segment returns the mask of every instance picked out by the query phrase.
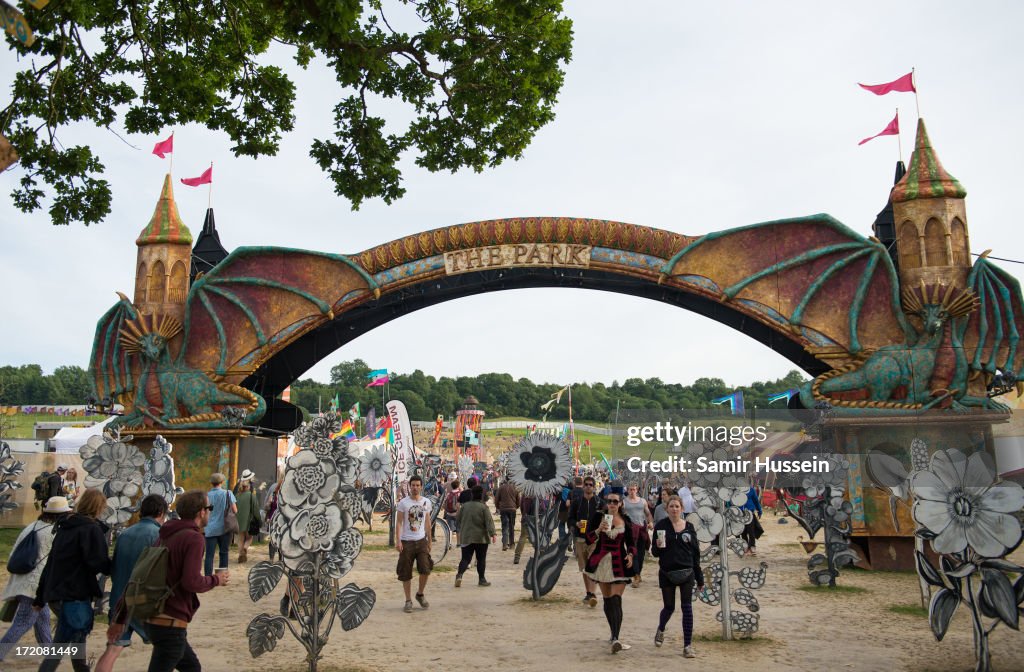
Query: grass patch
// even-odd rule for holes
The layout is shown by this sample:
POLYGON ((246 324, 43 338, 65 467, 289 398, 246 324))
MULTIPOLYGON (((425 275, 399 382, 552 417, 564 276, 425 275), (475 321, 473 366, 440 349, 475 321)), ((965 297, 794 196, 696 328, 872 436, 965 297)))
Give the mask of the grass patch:
POLYGON ((387 544, 364 544, 362 547, 362 551, 368 551, 372 552, 383 551, 391 551, 395 550, 394 547, 390 546, 387 544))
POLYGON ((455 572, 456 568, 448 565, 435 565, 432 570, 432 573, 450 573, 455 572))
POLYGON ((916 575, 916 570, 912 569, 902 570, 886 570, 868 569, 856 566, 842 567, 842 572, 862 573, 870 575, 916 575))
POLYGON ((694 634, 693 639, 695 641, 709 643, 714 643, 730 645, 743 645, 747 646, 769 644, 773 642, 771 638, 760 636, 745 638, 735 638, 731 640, 724 640, 720 634, 712 635, 698 634, 694 634))
POLYGON ((5 563, 13 548, 14 544, 22 528, 0 528, 0 557, 5 563))
POLYGON ((928 610, 918 605, 910 605, 903 604, 899 605, 890 605, 887 609, 891 612, 904 615, 920 617, 928 617, 928 610))
POLYGON ((77 416, 63 416, 52 414, 19 414, 5 417, 5 422, 11 423, 5 427, 5 437, 10 438, 34 438, 34 428, 36 422, 58 422, 73 423, 77 426, 86 427, 106 419, 107 415, 77 416))
POLYGON ((828 586, 806 585, 801 585, 798 589, 806 592, 819 593, 830 593, 861 594, 870 592, 866 589, 858 586, 838 585, 833 588, 828 586))
POLYGON ((536 601, 532 597, 532 595, 527 595, 516 600, 517 603, 526 604, 533 606, 539 606, 555 604, 570 604, 576 602, 573 599, 562 595, 551 595, 549 594, 536 601))

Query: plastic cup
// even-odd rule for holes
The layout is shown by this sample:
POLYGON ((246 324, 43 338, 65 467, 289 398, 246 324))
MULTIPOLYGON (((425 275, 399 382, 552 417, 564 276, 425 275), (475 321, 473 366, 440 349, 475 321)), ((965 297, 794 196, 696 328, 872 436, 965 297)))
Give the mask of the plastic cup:
POLYGON ((657 544, 659 548, 666 548, 666 530, 657 530, 657 544))
POLYGON ((585 534, 587 529, 587 525, 588 521, 586 520, 581 520, 580 532, 585 534))
POLYGON ((604 521, 608 530, 612 529, 613 521, 614 519, 612 514, 604 514, 604 521))

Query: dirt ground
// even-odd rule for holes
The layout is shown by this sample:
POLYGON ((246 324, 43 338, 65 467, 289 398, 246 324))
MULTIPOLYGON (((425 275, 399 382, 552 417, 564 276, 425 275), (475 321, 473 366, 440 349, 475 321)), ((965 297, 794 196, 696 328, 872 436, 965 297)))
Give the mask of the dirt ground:
MULTIPOLYGON (((611 656, 607 643, 609 632, 600 606, 592 609, 582 604, 582 581, 573 562, 567 563, 556 589, 537 604, 522 587, 523 564, 514 565, 512 552, 492 546, 488 556, 489 587, 478 587, 473 569, 460 589, 453 586, 457 551, 450 552, 426 588, 431 607, 404 614, 401 586, 394 577, 396 553, 386 549, 386 529, 365 535, 366 548, 345 580, 376 590, 377 602, 368 620, 350 633, 334 627, 319 670, 345 672, 448 668, 477 669, 494 666, 509 670, 616 670, 625 666, 635 670, 692 668, 763 671, 828 670, 935 672, 974 669, 970 618, 961 607, 942 642, 934 641, 925 615, 897 613, 891 608, 919 604, 916 573, 846 571, 838 581, 849 590, 808 589, 805 552, 797 542, 802 531, 793 522, 782 526, 772 514, 765 514, 766 534, 758 544, 759 558, 731 561, 733 571, 763 560, 769 564, 768 582, 756 594, 761 606, 760 630, 752 640, 723 642, 715 608, 694 604, 696 660, 683 659, 680 615, 677 609, 667 630, 664 647, 656 648, 652 641, 661 604, 653 560, 648 558, 647 581, 624 594, 622 639, 634 648, 611 656)), ((244 572, 232 562, 232 584, 201 596, 202 605, 188 635, 205 669, 214 672, 261 670, 306 670, 302 647, 286 634, 275 650, 253 660, 249 653, 244 630, 257 613, 275 613, 284 583, 257 604, 249 600, 244 572)), ((1000 625, 991 638, 994 667, 1003 672, 1024 671, 1024 635, 1000 625)), ((116 669, 138 672, 147 668, 149 648, 137 643, 123 654, 116 669)), ((103 651, 105 625, 99 622, 87 645, 91 656, 103 651)), ((33 670, 39 661, 7 659, 3 670, 33 670)), ((266 558, 266 545, 250 552, 250 564, 266 558)), ((21 643, 31 644, 30 634, 21 643)))

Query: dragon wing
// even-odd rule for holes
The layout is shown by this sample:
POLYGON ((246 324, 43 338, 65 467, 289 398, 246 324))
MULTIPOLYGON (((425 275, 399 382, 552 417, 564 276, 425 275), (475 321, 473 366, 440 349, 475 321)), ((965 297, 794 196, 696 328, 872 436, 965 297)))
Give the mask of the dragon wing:
POLYGON ((972 372, 983 372, 992 376, 1000 369, 1015 376, 1020 376, 1023 355, 1018 348, 1019 335, 1024 331, 1024 300, 1018 280, 989 261, 984 253, 975 263, 967 279, 967 286, 978 296, 980 307, 958 322, 960 336, 969 360, 968 365, 972 372))
POLYGON ((108 398, 113 401, 124 403, 126 395, 130 395, 134 390, 134 378, 130 363, 130 358, 121 342, 120 333, 125 323, 138 317, 137 312, 125 295, 118 293, 120 300, 102 316, 97 325, 94 337, 94 342, 89 364, 89 370, 97 400, 108 398))
POLYGON ((865 238, 828 215, 822 214, 807 217, 766 222, 709 234, 697 239, 664 264, 662 274, 690 284, 723 302, 738 301, 825 351, 854 354, 911 338, 914 333, 900 307, 898 276, 885 247, 876 240, 865 238))
POLYGON ((237 249, 209 272, 196 280, 189 292, 185 315, 183 344, 177 360, 214 376, 239 381, 256 369, 289 339, 334 318, 334 309, 352 300, 362 300, 368 293, 379 294, 378 285, 366 271, 346 255, 281 248, 259 247, 243 247, 237 249))

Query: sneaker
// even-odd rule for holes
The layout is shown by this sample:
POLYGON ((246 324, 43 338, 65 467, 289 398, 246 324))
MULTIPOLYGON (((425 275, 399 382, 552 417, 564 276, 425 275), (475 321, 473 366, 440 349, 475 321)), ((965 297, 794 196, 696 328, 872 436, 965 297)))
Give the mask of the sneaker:
POLYGON ((490 582, 485 579, 478 581, 478 586, 483 587, 488 587, 492 585, 490 582))
POLYGON ((455 587, 457 588, 461 587, 463 578, 463 574, 457 574, 456 578, 455 579, 455 587))
POLYGON ((657 630, 654 638, 654 642, 656 647, 662 647, 664 640, 664 630, 657 630))
POLYGON ((749 552, 749 555, 753 557, 757 557, 757 553, 755 549, 751 549, 749 552))
POLYGON ((620 642, 619 644, 621 648, 624 651, 629 650, 633 647, 632 646, 628 644, 620 642))
POLYGON ((591 608, 596 607, 598 601, 595 594, 589 593, 586 599, 587 603, 591 608))
POLYGON ((696 656, 695 650, 693 646, 689 645, 684 647, 683 657, 688 658, 695 658, 696 656))
POLYGON ((405 613, 412 613, 413 609, 413 604, 411 600, 407 600, 404 605, 404 609, 403 609, 405 613))
POLYGON ((611 653, 616 654, 624 648, 621 642, 617 640, 613 640, 611 646, 611 653))
POLYGON ((513 564, 520 564, 520 558, 519 556, 515 556, 514 559, 513 564))
POLYGON ((429 603, 426 599, 424 594, 416 594, 415 599, 420 605, 423 609, 427 609, 429 607, 429 603))

